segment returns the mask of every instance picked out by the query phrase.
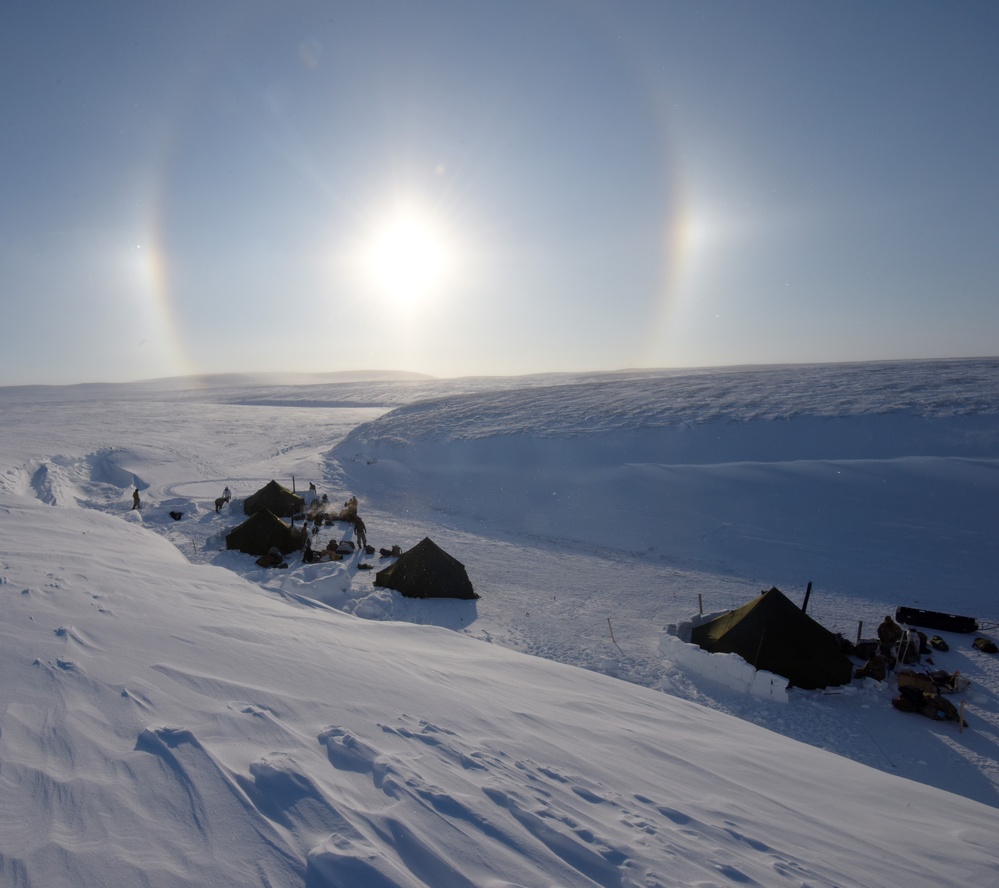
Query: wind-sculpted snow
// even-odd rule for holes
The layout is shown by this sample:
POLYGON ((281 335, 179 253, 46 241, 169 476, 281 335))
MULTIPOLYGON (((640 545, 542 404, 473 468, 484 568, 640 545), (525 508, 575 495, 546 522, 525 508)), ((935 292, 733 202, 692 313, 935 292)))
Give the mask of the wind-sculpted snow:
POLYGON ((486 438, 498 435, 527 434, 536 437, 588 437, 612 432, 799 419, 903 416, 930 421, 951 418, 995 417, 999 410, 999 360, 949 362, 945 361, 737 369, 696 372, 624 373, 584 376, 565 381, 532 378, 532 385, 516 385, 437 398, 402 407, 353 432, 342 445, 344 453, 365 443, 402 444, 426 440, 445 442, 486 438))
POLYGON ((155 537, 91 510, 59 509, 5 495, 0 500, 9 528, 0 542, 2 661, 0 755, 0 885, 128 885, 338 888, 527 885, 583 885, 659 888, 712 884, 933 885, 955 880, 984 884, 994 870, 999 810, 875 771, 681 700, 432 628, 368 622, 270 597, 231 572, 182 563, 155 537), (123 529, 131 529, 127 559, 121 556, 123 529))

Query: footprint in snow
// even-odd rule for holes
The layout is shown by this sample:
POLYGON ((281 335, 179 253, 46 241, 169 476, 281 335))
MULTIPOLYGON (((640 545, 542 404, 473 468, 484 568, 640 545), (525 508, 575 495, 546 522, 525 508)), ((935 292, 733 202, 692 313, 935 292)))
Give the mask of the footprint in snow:
POLYGON ((318 742, 326 747, 328 760, 336 769, 359 772, 373 771, 379 754, 377 750, 339 726, 329 726, 318 734, 318 742))
MULTIPOLYGON (((468 752, 458 747, 458 735, 453 731, 420 719, 416 731, 403 725, 392 726, 381 724, 379 726, 383 732, 410 740, 416 740, 435 749, 450 760, 454 761, 466 770, 484 770, 487 766, 483 763, 484 755, 477 751, 468 752)), ((407 715, 402 718, 408 719, 407 715)))

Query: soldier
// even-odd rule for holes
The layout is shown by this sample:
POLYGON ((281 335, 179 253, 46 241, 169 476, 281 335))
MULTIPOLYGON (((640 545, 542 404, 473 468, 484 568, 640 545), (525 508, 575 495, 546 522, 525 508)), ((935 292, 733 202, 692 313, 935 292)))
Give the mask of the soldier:
POLYGON ((890 649, 902 639, 903 631, 901 627, 894 621, 890 615, 886 615, 883 622, 879 626, 877 630, 878 637, 883 647, 890 649))
POLYGON ((356 538, 359 550, 367 547, 366 532, 366 528, 364 522, 359 516, 355 515, 353 519, 353 524, 356 538))

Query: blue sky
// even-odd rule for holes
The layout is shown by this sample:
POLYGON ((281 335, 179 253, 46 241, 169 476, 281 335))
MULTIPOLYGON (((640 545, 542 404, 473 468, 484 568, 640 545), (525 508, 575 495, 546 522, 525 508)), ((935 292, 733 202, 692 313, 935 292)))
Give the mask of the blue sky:
POLYGON ((0 288, 5 312, 0 384, 118 381, 206 371, 401 369, 446 376, 546 371, 995 355, 999 328, 999 4, 968 2, 587 2, 580 0, 469 2, 57 2, 13 0, 0 7, 4 192, 0 207, 0 288))

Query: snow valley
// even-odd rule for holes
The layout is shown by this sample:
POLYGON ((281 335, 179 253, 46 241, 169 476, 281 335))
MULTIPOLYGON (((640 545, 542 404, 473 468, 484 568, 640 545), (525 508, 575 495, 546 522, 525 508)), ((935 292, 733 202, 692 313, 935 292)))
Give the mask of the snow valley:
POLYGON ((935 665, 968 676, 967 730, 893 710, 891 686, 868 679, 828 692, 790 691, 777 700, 721 678, 710 656, 669 632, 699 611, 727 611, 775 584, 796 601, 813 581, 810 615, 850 638, 902 604, 999 619, 995 504, 999 499, 999 359, 447 380, 380 374, 287 379, 222 377, 127 384, 1 389, 0 533, 0 885, 534 886, 539 885, 939 885, 969 878, 988 885, 999 863, 999 662, 955 634, 935 665), (429 535, 466 565, 479 601, 413 601, 375 585, 356 559, 267 571, 223 546, 242 499, 272 479, 359 501, 373 545, 408 548, 429 535), (235 499, 218 513, 213 502, 228 484, 235 499), (137 486, 144 508, 129 509, 137 486))

